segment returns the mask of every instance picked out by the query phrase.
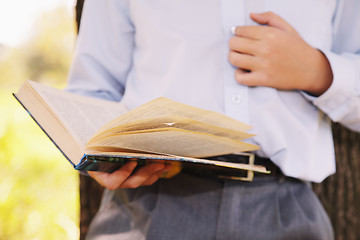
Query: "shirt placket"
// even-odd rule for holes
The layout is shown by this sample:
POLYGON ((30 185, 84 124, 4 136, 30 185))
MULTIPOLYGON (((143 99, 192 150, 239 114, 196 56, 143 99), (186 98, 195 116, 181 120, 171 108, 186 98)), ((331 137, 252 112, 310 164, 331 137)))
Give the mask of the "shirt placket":
MULTIPOLYGON (((226 51, 224 61, 224 109, 226 114, 231 117, 238 120, 245 122, 249 122, 248 97, 248 87, 241 85, 237 83, 234 76, 236 68, 230 64, 227 58, 229 49, 228 45, 226 45, 225 50, 226 51)), ((231 29, 234 26, 244 25, 244 2, 237 0, 221 0, 223 26, 225 38, 227 44, 232 36, 231 29)))
MULTIPOLYGON (((226 51, 224 61, 224 109, 226 114, 231 117, 244 122, 249 123, 250 120, 249 115, 249 106, 248 102, 249 89, 248 87, 237 83, 234 75, 237 68, 230 64, 227 58, 229 49, 228 45, 226 45, 225 50, 226 51)), ((233 26, 249 25, 253 25, 255 24, 249 17, 250 12, 259 12, 264 10, 264 0, 221 0, 223 27, 226 41, 228 42, 233 35, 230 30, 233 26)))

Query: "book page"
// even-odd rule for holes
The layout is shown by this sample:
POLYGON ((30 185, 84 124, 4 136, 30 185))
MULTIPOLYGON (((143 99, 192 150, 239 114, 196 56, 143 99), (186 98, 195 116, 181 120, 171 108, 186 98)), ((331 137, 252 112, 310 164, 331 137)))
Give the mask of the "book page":
POLYGON ((121 133, 129 132, 133 131, 148 130, 152 129, 155 131, 160 128, 177 128, 196 132, 200 132, 233 139, 234 140, 240 141, 255 135, 244 132, 232 130, 226 128, 220 127, 199 121, 188 118, 183 117, 176 115, 172 114, 166 116, 160 117, 150 118, 139 120, 133 122, 120 125, 104 131, 93 137, 90 141, 95 141, 98 139, 121 133))
POLYGON ((238 152, 258 150, 258 146, 232 140, 228 138, 202 133, 179 129, 167 128, 160 128, 162 129, 136 131, 128 133, 123 133, 105 138, 101 138, 94 141, 90 141, 87 146, 87 151, 92 150, 96 150, 96 148, 105 146, 114 147, 137 150, 162 154, 169 154, 188 157, 204 157, 228 154, 238 152))
POLYGON ((73 94, 65 91, 49 87, 34 82, 30 82, 32 86, 56 114, 59 119, 82 146, 85 146, 86 143, 95 132, 106 123, 123 114, 127 111, 123 105, 119 103, 73 94))
POLYGON ((143 119, 159 117, 167 116, 172 114, 178 116, 192 119, 220 127, 225 128, 232 130, 245 132, 251 129, 251 126, 241 122, 219 113, 205 110, 180 103, 171 100, 166 98, 157 98, 132 110, 110 122, 100 129, 97 133, 114 127, 123 124, 143 119))

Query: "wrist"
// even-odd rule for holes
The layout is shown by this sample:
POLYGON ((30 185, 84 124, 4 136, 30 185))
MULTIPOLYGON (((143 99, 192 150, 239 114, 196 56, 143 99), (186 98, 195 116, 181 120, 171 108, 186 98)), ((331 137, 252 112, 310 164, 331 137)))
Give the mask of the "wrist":
POLYGON ((311 69, 309 69, 309 72, 311 72, 309 76, 308 85, 304 90, 309 94, 315 96, 319 96, 323 94, 331 85, 333 80, 333 75, 332 71, 331 66, 327 58, 320 50, 312 48, 314 49, 313 53, 311 69))

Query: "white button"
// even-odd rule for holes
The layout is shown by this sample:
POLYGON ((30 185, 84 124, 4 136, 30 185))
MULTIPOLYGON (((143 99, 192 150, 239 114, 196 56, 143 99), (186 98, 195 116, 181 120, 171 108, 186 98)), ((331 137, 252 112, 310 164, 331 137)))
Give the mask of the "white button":
POLYGON ((232 102, 236 104, 239 104, 241 101, 241 95, 239 94, 233 94, 232 97, 232 102))

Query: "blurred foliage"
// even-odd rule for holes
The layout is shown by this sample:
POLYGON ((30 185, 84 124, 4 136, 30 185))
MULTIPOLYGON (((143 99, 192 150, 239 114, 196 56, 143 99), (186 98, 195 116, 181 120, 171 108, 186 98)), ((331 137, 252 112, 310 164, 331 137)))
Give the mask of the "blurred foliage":
POLYGON ((45 82, 49 85, 63 86, 65 82, 74 45, 75 39, 75 30, 76 30, 74 17, 70 15, 67 9, 60 7, 52 12, 46 13, 38 19, 37 23, 34 28, 33 33, 29 40, 21 47, 5 50, 4 56, 0 57, 0 84, 4 87, 10 88, 17 87, 26 79, 30 79, 36 81, 45 82))
POLYGON ((25 79, 30 79, 42 82, 52 86, 61 87, 65 85, 67 73, 71 59, 75 38, 75 19, 67 9, 59 8, 41 17, 36 25, 32 38, 20 47, 9 49, 0 48, 0 57, 0 240, 33 239, 79 239, 78 221, 79 217, 79 211, 78 174, 66 160, 46 136, 10 94, 16 91, 25 79))

